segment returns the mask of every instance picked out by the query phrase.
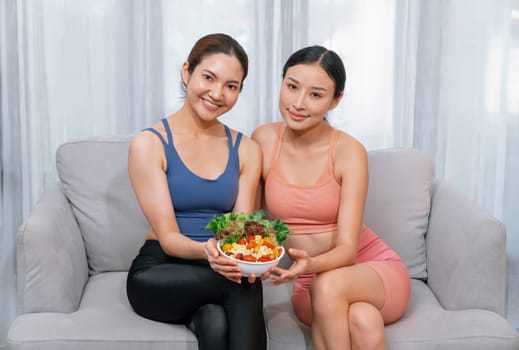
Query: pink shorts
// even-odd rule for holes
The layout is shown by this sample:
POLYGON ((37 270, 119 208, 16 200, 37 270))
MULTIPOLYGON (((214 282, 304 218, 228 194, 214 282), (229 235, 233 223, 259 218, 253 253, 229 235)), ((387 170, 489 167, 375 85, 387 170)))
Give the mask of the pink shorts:
MULTIPOLYGON (((411 282, 408 270, 404 263, 399 261, 370 261, 362 262, 374 270, 380 277, 383 283, 385 299, 384 304, 380 311, 386 325, 394 322, 401 318, 406 308, 409 301, 411 290, 411 282)), ((312 312, 310 294, 310 285, 316 274, 303 274, 298 277, 294 283, 292 294, 292 302, 295 313, 299 320, 309 326, 312 324, 312 312)))

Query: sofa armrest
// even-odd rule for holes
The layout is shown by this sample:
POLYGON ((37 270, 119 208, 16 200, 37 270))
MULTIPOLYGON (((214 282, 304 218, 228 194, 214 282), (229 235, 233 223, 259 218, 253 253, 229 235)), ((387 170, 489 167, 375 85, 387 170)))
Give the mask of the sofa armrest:
POLYGON ((77 309, 88 277, 88 269, 86 255, 80 231, 68 201, 57 184, 44 192, 42 196, 28 217, 22 225, 17 235, 17 294, 19 313, 42 312, 71 312, 77 309))
POLYGON ((481 208, 474 202, 466 198, 444 182, 437 182, 434 187, 432 198, 430 219, 426 240, 428 279, 428 284, 442 305, 447 309, 454 310, 472 308, 484 309, 496 312, 504 316, 506 300, 506 230, 504 225, 481 208))

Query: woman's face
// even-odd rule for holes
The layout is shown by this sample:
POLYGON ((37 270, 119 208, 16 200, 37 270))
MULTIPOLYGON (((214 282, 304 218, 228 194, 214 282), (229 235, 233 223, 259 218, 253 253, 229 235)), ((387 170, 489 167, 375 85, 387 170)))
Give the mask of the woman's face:
POLYGON ((284 119, 290 128, 295 129, 302 130, 310 128, 322 122, 327 111, 336 107, 342 96, 334 98, 335 83, 321 67, 316 63, 310 64, 300 64, 293 66, 288 69, 282 82, 279 101, 279 109, 284 119))
POLYGON ((231 109, 237 101, 243 76, 243 69, 238 59, 235 56, 219 53, 205 56, 190 75, 188 71, 188 62, 184 63, 182 70, 182 77, 186 85, 186 102, 190 104, 194 112, 202 119, 208 121, 214 120, 218 117, 231 109))

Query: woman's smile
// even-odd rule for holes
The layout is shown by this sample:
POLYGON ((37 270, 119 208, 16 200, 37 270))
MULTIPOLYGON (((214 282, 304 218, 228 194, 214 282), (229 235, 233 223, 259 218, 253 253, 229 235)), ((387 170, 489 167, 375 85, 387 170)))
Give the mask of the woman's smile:
POLYGON ((288 107, 287 110, 291 118, 292 119, 296 121, 303 121, 310 117, 310 115, 296 112, 295 111, 291 111, 288 107))
POLYGON ((210 98, 206 98, 202 97, 201 100, 203 101, 203 105, 209 110, 212 111, 216 111, 216 110, 224 105, 223 103, 219 103, 213 102, 210 98))

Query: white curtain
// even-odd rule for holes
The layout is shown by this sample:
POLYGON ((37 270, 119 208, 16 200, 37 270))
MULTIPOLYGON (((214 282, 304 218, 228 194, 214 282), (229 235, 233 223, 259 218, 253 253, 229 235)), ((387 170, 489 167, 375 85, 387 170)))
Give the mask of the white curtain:
POLYGON ((476 201, 485 209, 504 222, 507 228, 508 272, 508 319, 519 329, 519 185, 519 99, 519 0, 496 0, 454 1, 422 1, 417 65, 415 109, 414 146, 427 150, 435 161, 437 177, 446 179, 459 190, 476 201))
POLYGON ((277 104, 282 65, 290 53, 307 44, 321 44, 337 51, 345 61, 347 73, 346 94, 340 106, 329 117, 331 123, 357 137, 370 149, 400 146, 422 148, 434 159, 436 175, 448 181, 506 224, 508 231, 509 284, 508 303, 509 320, 519 328, 519 218, 516 214, 519 203, 519 111, 519 0, 346 0, 224 0, 92 0, 88 1, 28 0, 1 0, 0 5, 1 203, 0 266, 0 345, 4 343, 8 327, 15 316, 15 234, 44 189, 56 180, 54 153, 58 145, 67 140, 85 136, 134 133, 173 112, 182 102, 179 88, 180 66, 197 37, 212 32, 226 32, 237 38, 249 53, 250 71, 238 104, 222 121, 248 134, 259 124, 279 119, 277 104))

